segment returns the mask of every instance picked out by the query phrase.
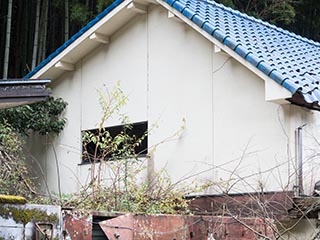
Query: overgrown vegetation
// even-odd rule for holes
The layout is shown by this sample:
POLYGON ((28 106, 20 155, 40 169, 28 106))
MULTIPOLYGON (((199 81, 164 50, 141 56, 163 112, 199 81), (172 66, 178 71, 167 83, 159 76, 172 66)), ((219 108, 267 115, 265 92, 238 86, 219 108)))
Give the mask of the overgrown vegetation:
POLYGON ((163 172, 154 177, 153 183, 142 182, 138 179, 137 175, 141 174, 141 168, 136 165, 135 167, 131 164, 132 169, 125 169, 125 160, 120 160, 123 162, 119 164, 108 164, 109 167, 119 171, 116 176, 109 185, 104 186, 100 186, 93 191, 91 184, 84 187, 78 196, 74 196, 70 199, 65 199, 64 203, 66 207, 75 207, 79 209, 91 209, 108 211, 113 212, 129 212, 153 214, 158 214, 162 213, 171 214, 189 214, 187 201, 183 197, 190 189, 177 187, 175 184, 171 183, 170 178, 165 174, 163 172))
POLYGON ((16 221, 25 224, 32 221, 37 222, 47 222, 52 223, 54 224, 58 222, 59 218, 56 214, 48 214, 47 212, 37 209, 22 209, 11 207, 6 207, 0 206, 0 216, 5 218, 9 218, 11 216, 16 221))
POLYGON ((15 195, 19 195, 32 200, 37 194, 37 187, 34 183, 36 179, 35 179, 29 174, 29 170, 26 164, 26 160, 28 157, 25 153, 24 148, 28 133, 28 132, 32 130, 43 135, 48 134, 58 134, 63 128, 66 121, 61 115, 67 104, 61 99, 57 99, 49 98, 48 101, 10 109, 5 109, 0 111, 0 185, 0 194, 15 195))
POLYGON ((0 110, 0 119, 2 119, 2 122, 11 127, 13 131, 23 135, 27 135, 30 130, 37 132, 42 135, 51 134, 57 134, 62 131, 67 119, 61 118, 61 114, 68 104, 60 98, 54 99, 53 97, 49 97, 47 101, 30 105, 26 105, 13 108, 6 109, 0 110))
MULTIPOLYGON (((149 130, 140 136, 135 136, 129 133, 131 126, 129 122, 128 117, 121 112, 122 107, 126 105, 128 99, 121 89, 119 84, 111 91, 99 92, 102 115, 98 132, 95 134, 88 132, 83 135, 83 141, 84 149, 90 144, 94 143, 95 147, 94 155, 84 150, 84 156, 91 163, 90 180, 82 189, 79 195, 64 200, 64 205, 81 209, 90 209, 123 212, 153 213, 166 213, 171 214, 188 212, 187 201, 183 198, 186 193, 195 190, 191 188, 182 187, 182 184, 172 183, 169 177, 164 170, 157 173, 153 172, 149 181, 145 181, 146 169, 146 164, 150 159, 150 155, 145 158, 140 158, 138 153, 135 152, 135 147, 139 146, 144 138, 151 132, 149 130), (120 122, 124 124, 123 130, 115 136, 112 136, 104 127, 112 117, 118 116, 120 122)), ((180 130, 175 135, 179 134, 180 130)))
MULTIPOLYGON (((25 161, 27 157, 24 153, 23 148, 28 135, 31 130, 43 135, 58 134, 64 127, 66 120, 60 116, 67 104, 61 99, 50 98, 47 102, 0 111, 0 117, 4 120, 0 125, 0 194, 20 195, 36 203, 55 204, 83 209, 89 209, 122 212, 157 213, 188 213, 187 202, 183 197, 187 192, 196 190, 191 187, 181 187, 183 183, 172 183, 169 177, 164 170, 157 173, 153 172, 149 181, 145 181, 146 173, 146 164, 150 156, 142 158, 136 153, 135 148, 140 145, 144 138, 148 135, 150 130, 139 136, 130 134, 131 125, 127 116, 120 111, 126 105, 128 100, 118 84, 112 91, 99 91, 102 116, 97 133, 87 132, 83 134, 83 143, 84 151, 88 144, 95 145, 94 155, 85 150, 84 157, 91 163, 90 181, 84 185, 78 195, 64 195, 60 194, 57 198, 52 192, 50 197, 38 195, 34 179, 30 176, 25 161), (117 117, 124 126, 121 132, 114 137, 104 128, 112 117, 117 117)), ((181 129, 172 135, 175 137, 181 133, 181 129)))
POLYGON ((36 193, 36 189, 28 170, 25 161, 25 157, 23 153, 23 149, 24 141, 23 137, 18 133, 7 123, 0 123, 0 187, 0 194, 15 195, 20 195, 25 197, 29 199, 36 193))
POLYGON ((20 196, 5 195, 1 195, 0 193, 0 203, 15 204, 23 204, 27 202, 25 198, 20 196))

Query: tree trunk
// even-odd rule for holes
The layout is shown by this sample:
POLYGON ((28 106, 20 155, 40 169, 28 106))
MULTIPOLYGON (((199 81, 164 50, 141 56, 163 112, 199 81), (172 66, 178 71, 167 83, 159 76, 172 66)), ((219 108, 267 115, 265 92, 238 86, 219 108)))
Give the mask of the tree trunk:
POLYGON ((63 40, 67 41, 69 38, 69 0, 65 0, 65 39, 63 40))
POLYGON ((49 4, 48 1, 50 0, 44 0, 42 7, 41 13, 42 13, 40 20, 40 27, 39 36, 40 34, 39 42, 38 61, 39 64, 46 56, 46 46, 47 36, 48 18, 48 8, 49 4))
POLYGON ((7 21, 6 32, 6 40, 5 49, 4 64, 3 75, 3 79, 7 79, 8 75, 9 60, 10 48, 11 27, 12 13, 12 0, 9 0, 8 5, 7 21))
POLYGON ((45 24, 44 33, 44 40, 42 50, 42 60, 46 58, 47 41, 47 37, 48 25, 48 18, 49 4, 49 0, 45 0, 45 22, 44 26, 45 24))
POLYGON ((41 0, 37 0, 36 13, 35 27, 34 40, 33 48, 32 63, 32 69, 34 69, 36 67, 37 61, 38 46, 39 38, 39 28, 40 12, 40 8, 41 0))

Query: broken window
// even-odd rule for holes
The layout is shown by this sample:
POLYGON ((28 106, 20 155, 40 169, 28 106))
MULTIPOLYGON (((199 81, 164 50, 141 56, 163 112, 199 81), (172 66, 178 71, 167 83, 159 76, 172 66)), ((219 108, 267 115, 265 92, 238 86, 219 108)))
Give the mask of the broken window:
POLYGON ((82 163, 90 163, 99 161, 104 160, 113 160, 123 158, 128 158, 141 157, 145 156, 148 152, 148 121, 141 122, 128 124, 103 128, 99 129, 93 129, 82 131, 83 147, 83 152, 82 163))

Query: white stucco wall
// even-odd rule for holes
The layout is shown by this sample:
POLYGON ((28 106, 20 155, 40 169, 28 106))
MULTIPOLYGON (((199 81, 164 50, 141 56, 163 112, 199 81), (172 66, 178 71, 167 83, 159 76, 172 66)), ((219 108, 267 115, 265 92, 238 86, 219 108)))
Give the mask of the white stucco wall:
MULTIPOLYGON (((214 193, 224 191, 240 192, 245 191, 251 192, 262 188, 266 191, 281 190, 288 186, 291 191, 294 178, 293 170, 294 156, 294 129, 307 121, 305 141, 308 154, 314 154, 313 149, 318 147, 312 136, 317 135, 318 113, 293 106, 270 103, 265 101, 264 90, 264 81, 248 70, 239 63, 222 53, 215 53, 213 45, 198 33, 183 23, 167 18, 167 12, 159 6, 151 5, 148 10, 148 14, 139 15, 113 35, 109 45, 102 45, 79 62, 74 71, 64 74, 52 84, 54 95, 64 98, 69 104, 66 111, 67 125, 63 133, 54 142, 60 169, 61 187, 63 192, 79 191, 80 183, 87 181, 91 165, 81 165, 81 131, 98 127, 101 110, 98 101, 98 95, 96 91, 106 85, 109 90, 119 81, 129 100, 123 110, 130 118, 132 122, 148 121, 150 127, 157 125, 152 131, 149 137, 149 147, 157 146, 152 159, 157 170, 165 166, 173 182, 186 178, 202 183, 209 181, 217 182, 207 192, 214 193), (185 130, 178 136, 172 137, 183 125, 185 130)), ((53 191, 57 191, 57 172, 53 149, 50 145, 46 145, 47 154, 39 155, 46 172, 49 186, 53 191)), ((315 169, 305 167, 307 189, 312 188, 309 180, 316 179, 315 169)), ((116 116, 108 122, 109 126, 120 124, 116 116)), ((317 160, 309 161, 311 166, 317 165, 317 160)))

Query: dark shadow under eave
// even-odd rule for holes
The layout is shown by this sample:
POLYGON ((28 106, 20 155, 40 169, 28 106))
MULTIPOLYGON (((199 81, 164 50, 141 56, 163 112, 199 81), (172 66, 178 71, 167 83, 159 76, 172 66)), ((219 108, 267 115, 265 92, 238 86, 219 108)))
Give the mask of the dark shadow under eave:
POLYGON ((308 103, 303 96, 303 94, 301 92, 297 91, 297 92, 293 94, 291 98, 287 98, 286 100, 290 102, 292 104, 297 105, 299 106, 308 108, 308 109, 320 111, 320 106, 318 101, 312 102, 313 103, 308 103))

